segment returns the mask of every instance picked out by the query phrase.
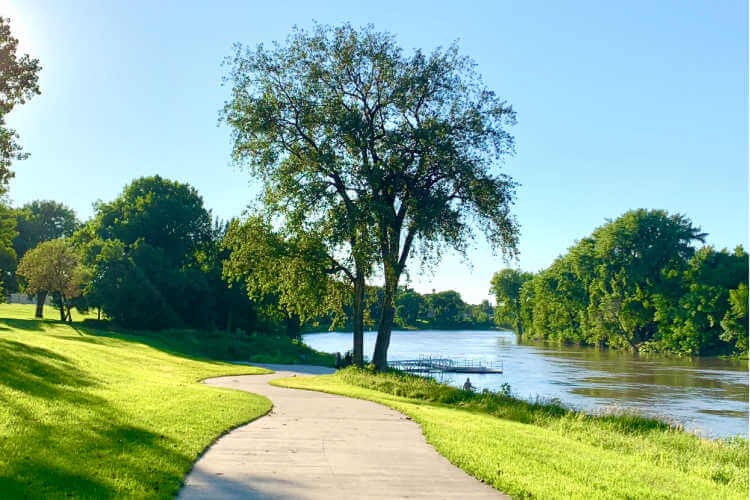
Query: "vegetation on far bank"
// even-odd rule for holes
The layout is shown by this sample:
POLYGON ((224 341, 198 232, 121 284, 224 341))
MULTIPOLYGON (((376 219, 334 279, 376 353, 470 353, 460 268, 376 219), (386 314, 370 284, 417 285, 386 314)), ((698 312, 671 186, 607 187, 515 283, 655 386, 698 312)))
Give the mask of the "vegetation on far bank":
POLYGON ((172 343, 153 337, 99 330, 84 325, 76 313, 71 323, 33 319, 34 306, 0 305, 0 488, 4 498, 53 497, 96 498, 124 497, 147 498, 173 498, 196 457, 223 432, 265 414, 272 407, 269 399, 244 392, 210 387, 199 383, 200 379, 225 375, 266 373, 263 369, 206 360, 213 348, 199 349, 197 341, 172 343), (180 355, 192 350, 204 360, 180 355), (175 347, 183 344, 193 346, 185 349, 175 347))
POLYGON ((524 338, 602 346, 644 352, 664 352, 692 356, 719 355, 745 355, 748 351, 748 254, 740 245, 733 251, 715 249, 709 246, 695 247, 695 242, 703 242, 706 236, 684 216, 668 214, 660 210, 632 210, 598 228, 589 236, 578 242, 548 268, 534 275, 509 268, 496 273, 492 280, 492 293, 497 297, 496 322, 511 324, 517 333, 524 338))
POLYGON ((394 372, 376 373, 366 369, 347 368, 332 375, 274 380, 273 384, 293 388, 315 390, 375 401, 401 411, 420 424, 428 442, 456 466, 515 498, 672 498, 677 499, 748 498, 748 443, 746 439, 710 440, 679 430, 659 421, 629 414, 592 416, 555 405, 526 402, 505 394, 477 394, 440 384, 433 380, 394 372))
MULTIPOLYGON (((411 330, 420 330, 439 329, 443 330, 474 329, 494 329, 498 327, 494 321, 494 308, 487 299, 478 304, 470 304, 463 301, 460 293, 450 290, 422 294, 408 287, 399 287, 394 300, 395 308, 394 327, 398 329, 411 330)), ((366 314, 365 329, 377 329, 374 319, 380 317, 383 289, 378 287, 366 287, 366 314)), ((333 325, 330 318, 315 318, 303 327, 303 332, 317 332, 325 330, 340 331, 352 331, 350 309, 347 304, 344 308, 346 321, 333 325)))

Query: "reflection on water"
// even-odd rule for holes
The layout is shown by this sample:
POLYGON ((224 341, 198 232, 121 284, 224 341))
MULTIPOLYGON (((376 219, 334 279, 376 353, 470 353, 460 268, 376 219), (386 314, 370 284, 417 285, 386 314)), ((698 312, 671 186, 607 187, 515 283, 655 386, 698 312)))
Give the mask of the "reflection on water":
MULTIPOLYGON (((572 346, 562 346, 542 344, 519 344, 512 332, 488 331, 393 331, 388 359, 413 359, 424 353, 444 357, 479 359, 489 361, 503 361, 505 374, 470 375, 472 384, 481 389, 499 390, 502 383, 509 383, 515 395, 526 398, 555 398, 574 407, 591 410, 612 407, 633 409, 682 423, 689 428, 711 436, 748 435, 748 361, 707 358, 686 359, 635 355, 625 353, 572 346)), ((343 352, 351 348, 351 333, 330 332, 304 335, 305 342, 313 348, 328 352, 343 352)), ((466 376, 460 374, 442 375, 442 381, 457 386, 462 385, 466 376)), ((365 332, 365 352, 370 354, 374 350, 375 332, 365 332)))

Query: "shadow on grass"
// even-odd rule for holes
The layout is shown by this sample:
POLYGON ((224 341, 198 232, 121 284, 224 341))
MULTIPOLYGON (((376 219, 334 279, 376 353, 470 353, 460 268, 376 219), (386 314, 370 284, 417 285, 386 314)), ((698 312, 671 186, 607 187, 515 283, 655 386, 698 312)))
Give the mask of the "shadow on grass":
POLYGON ((74 442, 63 437, 72 430, 66 425, 45 425, 33 419, 25 425, 22 437, 14 439, 16 445, 4 450, 0 442, 5 464, 0 475, 0 489, 3 498, 47 498, 70 497, 74 498, 173 497, 181 485, 183 471, 190 467, 191 461, 185 454, 177 450, 178 444, 173 440, 145 429, 128 425, 118 421, 118 415, 107 404, 89 408, 90 418, 80 422, 80 429, 76 429, 74 442))
POLYGON ((50 399, 60 399, 70 401, 79 401, 84 396, 78 389, 97 385, 98 381, 86 372, 79 369, 67 358, 44 348, 31 346, 20 342, 0 339, 0 358, 3 364, 0 374, 0 384, 29 395, 50 399))
POLYGON ((41 498, 56 497, 95 498, 171 496, 178 491, 184 471, 190 467, 191 459, 180 449, 181 444, 171 438, 131 424, 129 417, 103 397, 92 391, 101 388, 102 382, 71 359, 46 349, 0 338, 0 421, 9 435, 0 437, 0 498, 41 498))
MULTIPOLYGON (((222 331, 179 330, 141 331, 119 329, 102 320, 85 320, 80 323, 70 323, 69 326, 80 335, 80 339, 111 338, 123 341, 141 343, 170 354, 202 361, 251 361, 255 363, 304 364, 332 367, 336 360, 333 355, 318 352, 301 343, 283 336, 229 333, 222 331)), ((74 340, 74 336, 64 338, 74 340)))
POLYGON ((51 320, 43 320, 35 319, 31 320, 27 319, 4 318, 0 318, 0 324, 5 325, 10 328, 2 328, 5 329, 14 329, 32 331, 45 331, 45 325, 60 323, 59 321, 51 320))

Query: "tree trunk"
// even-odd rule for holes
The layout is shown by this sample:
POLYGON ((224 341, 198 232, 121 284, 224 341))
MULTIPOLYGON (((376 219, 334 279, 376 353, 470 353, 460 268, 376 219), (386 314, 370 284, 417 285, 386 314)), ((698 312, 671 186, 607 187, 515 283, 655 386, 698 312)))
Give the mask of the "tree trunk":
POLYGON ((395 267, 392 263, 385 263, 385 283, 382 307, 373 359, 374 367, 379 371, 385 371, 387 368, 387 351, 389 346, 395 312, 394 301, 399 278, 398 274, 395 267))
POLYGON ((291 315, 287 315, 285 323, 286 323, 286 336, 293 339, 300 339, 300 317, 296 313, 291 315))
POLYGON ((66 315, 64 298, 61 293, 59 296, 59 306, 60 318, 61 322, 66 320, 66 315))
POLYGON ((97 307, 97 320, 101 320, 101 307, 97 307))
POLYGON ((35 318, 43 318, 43 314, 44 306, 47 296, 47 291, 38 291, 36 295, 36 305, 35 318))
POLYGON ((72 306, 69 304, 67 304, 66 309, 66 318, 68 322, 72 322, 72 316, 71 312, 72 306))
POLYGON ((518 338, 522 338, 523 333, 522 324, 522 323, 519 319, 516 324, 516 329, 518 338))
POLYGON ((363 318, 364 302, 365 282, 363 274, 358 270, 354 281, 353 314, 353 362, 357 367, 362 367, 364 363, 363 328, 363 318))

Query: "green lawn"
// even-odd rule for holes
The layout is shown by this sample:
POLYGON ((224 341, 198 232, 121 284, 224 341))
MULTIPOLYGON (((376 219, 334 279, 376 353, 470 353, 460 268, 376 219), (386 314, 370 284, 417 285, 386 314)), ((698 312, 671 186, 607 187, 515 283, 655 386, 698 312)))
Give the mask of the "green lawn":
MULTIPOLYGON (((219 375, 264 373, 262 369, 176 355, 176 346, 156 336, 144 337, 99 331, 76 322, 70 325, 51 320, 33 320, 33 306, 0 305, 0 498, 108 497, 171 498, 178 490, 182 480, 201 451, 227 430, 265 414, 271 407, 270 401, 264 397, 243 392, 204 386, 198 380, 219 375)), ((197 341, 190 349, 199 352, 197 341)), ((54 319, 52 310, 46 314, 54 319)))
POLYGON ((453 463, 467 472, 515 498, 601 498, 748 499, 748 441, 743 439, 720 441, 702 439, 655 421, 634 416, 592 417, 555 406, 532 404, 499 395, 476 395, 420 378, 391 373, 381 374, 351 368, 332 375, 274 380, 274 384, 288 387, 321 391, 374 401, 401 411, 420 424, 428 442, 453 463))

